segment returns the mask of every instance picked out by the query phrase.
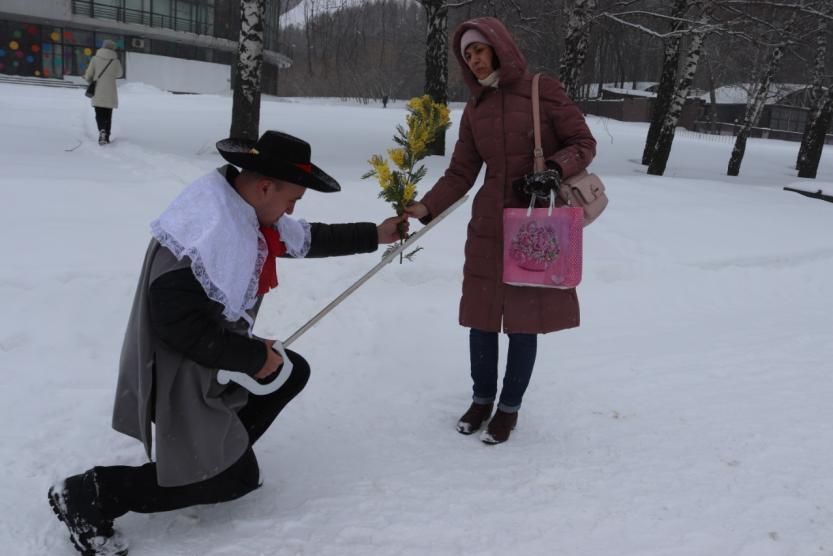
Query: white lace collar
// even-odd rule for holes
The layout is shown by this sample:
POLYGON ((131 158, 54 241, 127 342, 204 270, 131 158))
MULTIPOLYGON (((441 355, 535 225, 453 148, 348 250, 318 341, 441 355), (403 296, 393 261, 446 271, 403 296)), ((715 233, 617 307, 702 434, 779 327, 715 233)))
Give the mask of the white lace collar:
MULTIPOLYGON (((185 256, 191 260, 191 270, 209 298, 223 305, 225 318, 233 323, 243 317, 251 326, 252 320, 246 311, 255 305, 261 270, 267 255, 267 246, 254 210, 233 188, 226 177, 234 178, 236 171, 226 173, 228 166, 203 176, 184 189, 158 219, 150 224, 153 237, 174 254, 179 261, 185 256)), ((276 225, 289 256, 300 258, 306 256, 311 244, 311 230, 308 222, 283 215, 276 225)))
POLYGON ((245 310, 252 308, 256 302, 260 271, 266 258, 267 248, 254 209, 241 197, 220 172, 216 170, 200 178, 184 189, 158 219, 151 223, 152 235, 180 260, 184 257, 190 258, 192 271, 209 298, 223 305, 225 318, 233 323, 241 318, 251 321, 245 310))

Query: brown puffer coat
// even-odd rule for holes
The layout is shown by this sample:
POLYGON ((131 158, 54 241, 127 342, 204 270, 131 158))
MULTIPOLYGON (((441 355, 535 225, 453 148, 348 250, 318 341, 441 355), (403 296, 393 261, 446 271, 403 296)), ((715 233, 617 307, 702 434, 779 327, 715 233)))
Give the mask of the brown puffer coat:
MULTIPOLYGON (((439 214, 471 189, 484 161, 486 165, 485 181, 474 197, 465 250, 463 290, 459 315, 460 325, 490 331, 521 333, 543 333, 579 326, 579 306, 575 290, 509 286, 502 283, 502 210, 506 207, 525 207, 526 203, 513 192, 512 182, 532 171, 534 146, 531 97, 532 75, 528 73, 525 59, 502 23, 495 18, 485 17, 463 22, 453 36, 453 49, 472 95, 464 110, 451 163, 444 175, 421 200, 429 210, 429 217, 439 214), (500 80, 497 88, 481 86, 462 58, 460 44, 462 33, 471 28, 479 30, 491 43, 500 64, 500 80)), ((559 81, 543 75, 540 84, 541 130, 545 157, 559 166, 564 176, 570 176, 586 168, 594 157, 596 143, 578 107, 567 97, 559 81)))

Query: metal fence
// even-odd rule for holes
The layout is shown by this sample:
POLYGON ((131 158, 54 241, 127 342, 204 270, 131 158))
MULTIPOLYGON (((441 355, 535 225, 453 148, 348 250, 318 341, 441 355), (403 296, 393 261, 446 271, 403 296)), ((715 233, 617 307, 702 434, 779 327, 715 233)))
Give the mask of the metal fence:
POLYGON ((170 15, 98 3, 91 0, 72 0, 72 13, 99 19, 106 19, 115 21, 170 29, 178 31, 185 31, 203 35, 211 35, 213 31, 213 24, 188 18, 175 17, 170 15))

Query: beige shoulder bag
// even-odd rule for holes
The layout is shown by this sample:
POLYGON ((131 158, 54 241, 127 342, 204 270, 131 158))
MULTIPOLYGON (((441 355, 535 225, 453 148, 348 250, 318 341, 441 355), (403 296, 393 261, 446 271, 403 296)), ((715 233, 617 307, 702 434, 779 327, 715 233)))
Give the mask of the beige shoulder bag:
MULTIPOLYGON (((582 208, 584 213, 584 226, 588 225, 600 215, 608 204, 608 199, 605 192, 605 186, 597 175, 583 171, 562 180, 558 189, 558 196, 568 205, 582 208)), ((534 162, 533 169, 535 174, 546 172, 546 165, 542 149, 540 123, 539 90, 539 79, 541 74, 534 74, 532 84, 532 96, 534 131, 534 162)))

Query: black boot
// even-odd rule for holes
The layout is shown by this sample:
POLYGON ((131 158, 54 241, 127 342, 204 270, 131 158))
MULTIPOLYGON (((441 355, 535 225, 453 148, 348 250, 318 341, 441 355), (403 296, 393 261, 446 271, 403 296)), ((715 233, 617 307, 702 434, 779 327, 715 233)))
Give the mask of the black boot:
POLYGON ((95 473, 92 469, 82 474, 70 477, 55 484, 48 491, 49 502, 56 516, 68 527, 71 542, 79 552, 85 556, 125 556, 129 552, 126 540, 113 529, 113 520, 105 518, 96 504, 98 486, 96 482, 95 473))
POLYGON ((492 411, 493 403, 485 404, 479 404, 473 402, 469 408, 459 420, 457 424, 457 431, 463 434, 467 435, 471 434, 479 429, 484 421, 488 419, 492 411))
POLYGON ((99 133, 98 144, 100 145, 104 145, 108 142, 107 140, 107 136, 106 131, 102 130, 101 129, 99 133))
POLYGON ((502 443, 508 440, 517 423, 518 412, 508 413, 498 409, 489 424, 487 428, 481 435, 481 439, 484 443, 492 445, 502 443))

